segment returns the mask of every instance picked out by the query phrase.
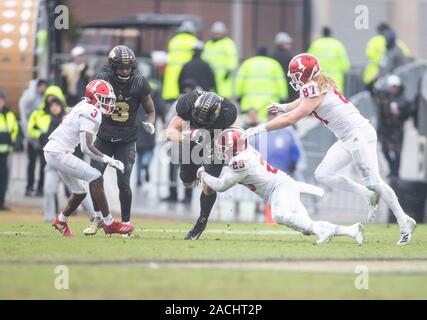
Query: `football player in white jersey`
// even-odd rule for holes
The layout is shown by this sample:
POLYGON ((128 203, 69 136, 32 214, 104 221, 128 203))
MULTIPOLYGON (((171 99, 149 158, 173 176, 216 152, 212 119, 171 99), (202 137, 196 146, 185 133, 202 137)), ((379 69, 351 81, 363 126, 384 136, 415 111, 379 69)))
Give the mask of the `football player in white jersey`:
POLYGON ((247 130, 246 136, 261 134, 262 132, 280 129, 294 124, 307 115, 311 114, 320 121, 335 134, 338 140, 329 150, 315 172, 315 176, 318 181, 335 188, 359 194, 366 200, 369 206, 368 221, 373 221, 378 207, 379 196, 383 199, 395 215, 400 228, 400 238, 397 244, 402 245, 409 243, 417 223, 403 211, 394 192, 382 179, 379 174, 377 154, 377 136, 375 130, 365 117, 361 115, 356 107, 339 92, 333 79, 327 76, 322 72, 318 59, 312 55, 304 53, 296 56, 290 61, 288 74, 291 79, 290 83, 294 89, 300 92, 300 98, 288 104, 280 104, 274 103, 267 108, 271 111, 283 113, 271 121, 247 130), (353 162, 362 176, 363 186, 336 172, 353 162))
POLYGON ((76 148, 80 142, 82 151, 93 159, 107 164, 121 171, 124 170, 123 163, 105 155, 93 146, 93 138, 96 134, 101 123, 102 115, 110 116, 114 109, 116 99, 112 87, 108 82, 101 80, 93 80, 86 87, 85 97, 66 115, 62 122, 52 133, 49 137, 49 141, 43 149, 46 161, 52 168, 56 169, 64 182, 72 193, 65 208, 55 219, 52 225, 65 236, 72 236, 72 232, 67 223, 68 218, 78 207, 87 194, 81 180, 88 182, 91 192, 100 208, 103 218, 103 227, 106 234, 118 233, 123 234, 129 234, 133 231, 134 227, 128 223, 118 222, 112 219, 104 191, 101 173, 87 163, 73 155, 76 148))
POLYGON ((219 159, 223 160, 229 165, 218 179, 204 171, 203 166, 199 169, 197 175, 204 187, 208 187, 218 192, 224 192, 238 183, 246 186, 264 200, 268 201, 270 205, 273 219, 279 224, 287 226, 306 235, 314 235, 318 236, 317 244, 329 242, 333 236, 347 235, 354 238, 358 244, 363 244, 363 230, 361 222, 350 226, 343 226, 335 225, 325 221, 313 221, 309 216, 306 209, 300 200, 300 193, 307 193, 322 196, 324 192, 321 188, 294 180, 285 173, 273 167, 265 161, 260 153, 248 144, 247 140, 244 136, 244 130, 233 126, 223 131, 215 141, 214 150, 219 159))

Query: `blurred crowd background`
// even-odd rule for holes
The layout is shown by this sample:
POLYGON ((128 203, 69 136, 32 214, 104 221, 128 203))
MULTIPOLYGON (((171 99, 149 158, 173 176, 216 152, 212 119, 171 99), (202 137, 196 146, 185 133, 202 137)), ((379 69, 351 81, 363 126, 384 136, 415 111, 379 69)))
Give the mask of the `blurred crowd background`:
MULTIPOLYGON (((382 172, 397 193, 405 209, 420 222, 425 217, 427 192, 427 33, 427 1, 423 0, 366 0, 363 5, 353 0, 219 0, 215 1, 195 0, 91 0, 46 1, 26 0, 0 0, 0 210, 7 210, 14 205, 41 206, 46 221, 50 221, 67 194, 55 172, 45 165, 42 150, 48 136, 60 122, 65 112, 79 101, 86 85, 106 64, 108 52, 116 45, 125 44, 137 54, 139 71, 150 81, 157 114, 157 136, 149 136, 140 127, 137 145, 137 157, 132 178, 136 199, 133 205, 134 213, 185 218, 197 213, 197 201, 193 202, 193 190, 183 188, 178 179, 178 166, 167 161, 169 145, 164 139, 162 132, 174 114, 174 103, 180 94, 197 89, 213 91, 234 101, 240 108, 238 124, 245 128, 257 125, 274 117, 265 110, 270 101, 287 102, 298 98, 298 94, 288 85, 287 68, 292 57, 302 51, 317 55, 325 73, 333 77, 342 91, 377 128, 382 172)), ((294 127, 269 133, 265 156, 271 164, 301 180, 313 182, 313 171, 335 139, 317 120, 308 118, 294 127)), ((366 215, 363 202, 353 194, 327 190, 326 196, 322 200, 311 198, 303 199, 313 214, 337 222, 357 221, 366 215)), ((223 220, 268 221, 264 205, 241 186, 222 195, 213 218, 223 220)), ((119 209, 116 185, 108 182, 115 178, 111 172, 106 178, 106 188, 113 211, 119 209)), ((383 205, 379 222, 389 221, 388 210, 383 205)), ((93 210, 88 200, 82 209, 87 212, 93 210)), ((356 175, 354 168, 346 168, 348 175, 356 175)))

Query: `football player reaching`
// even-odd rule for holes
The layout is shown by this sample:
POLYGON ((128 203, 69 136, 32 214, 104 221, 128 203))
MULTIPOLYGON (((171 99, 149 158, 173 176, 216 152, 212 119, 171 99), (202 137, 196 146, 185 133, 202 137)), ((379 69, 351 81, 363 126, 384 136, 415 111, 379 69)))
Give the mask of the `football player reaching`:
POLYGON ((333 236, 349 236, 355 239, 358 244, 362 244, 364 239, 362 224, 358 223, 351 226, 342 226, 323 221, 313 221, 309 216, 306 209, 300 200, 300 193, 307 193, 319 196, 323 196, 323 189, 312 185, 296 181, 285 173, 273 167, 265 161, 259 152, 249 145, 242 128, 231 127, 220 134, 215 142, 215 151, 218 157, 223 159, 228 165, 219 179, 205 172, 203 166, 197 171, 198 178, 212 189, 218 192, 224 192, 238 183, 246 186, 264 200, 268 201, 270 205, 273 219, 279 224, 284 225, 305 235, 314 235, 318 236, 317 244, 322 244, 330 241, 333 236))
MULTIPOLYGON (((237 117, 237 108, 231 101, 212 92, 198 91, 192 91, 181 96, 178 100, 176 106, 177 115, 171 120, 167 130, 166 136, 168 140, 182 145, 189 141, 188 155, 192 155, 188 162, 180 161, 180 178, 186 187, 191 187, 196 180, 198 167, 203 166, 208 173, 214 176, 219 176, 222 170, 223 164, 220 159, 215 159, 213 152, 213 144, 211 141, 216 131, 221 131, 231 126, 235 121, 237 117), (210 160, 205 162, 194 159, 193 155, 197 153, 198 145, 204 145, 208 151, 210 160), (199 133, 203 133, 204 138, 200 141, 195 141, 200 137, 199 133)), ((216 201, 217 196, 216 192, 208 187, 204 187, 200 197, 200 212, 199 217, 193 227, 184 238, 187 240, 197 240, 206 228, 211 211, 216 201)))
POLYGON ((85 97, 66 115, 61 124, 50 134, 48 142, 44 148, 44 153, 46 161, 50 166, 57 170, 62 179, 72 193, 65 208, 55 219, 52 225, 65 236, 72 236, 72 232, 67 223, 68 218, 78 207, 87 194, 81 180, 88 182, 90 190, 101 211, 103 218, 103 229, 106 234, 129 234, 133 231, 134 227, 128 223, 114 221, 110 212, 104 191, 101 172, 75 156, 73 154, 79 142, 83 153, 89 155, 91 159, 107 164, 122 172, 124 168, 123 163, 102 153, 92 145, 93 139, 97 132, 102 120, 102 114, 109 117, 114 109, 116 99, 112 87, 108 82, 101 80, 93 80, 86 87, 85 97))
POLYGON ((300 92, 300 98, 288 104, 280 104, 274 103, 267 108, 271 111, 283 113, 274 119, 264 124, 248 129, 245 135, 249 136, 290 126, 306 116, 311 114, 320 121, 335 134, 338 140, 329 150, 315 172, 315 176, 318 181, 331 187, 359 194, 367 201, 369 208, 368 221, 372 221, 375 217, 380 196, 395 215, 400 228, 400 238, 396 245, 404 245, 410 242, 416 225, 416 221, 405 213, 399 203, 395 192, 384 182, 379 173, 377 154, 377 135, 375 130, 366 118, 361 115, 356 107, 339 92, 333 79, 327 76, 322 71, 318 59, 312 55, 304 53, 294 57, 289 64, 288 74, 291 79, 290 83, 294 89, 300 92), (362 185, 336 172, 353 162, 362 176, 362 185))

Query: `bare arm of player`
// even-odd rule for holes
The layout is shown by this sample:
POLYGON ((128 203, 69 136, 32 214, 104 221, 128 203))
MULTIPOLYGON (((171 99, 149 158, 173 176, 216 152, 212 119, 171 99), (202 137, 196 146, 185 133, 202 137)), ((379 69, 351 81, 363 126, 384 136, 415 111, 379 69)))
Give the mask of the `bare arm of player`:
POLYGON ((156 115, 155 114, 155 110, 154 103, 151 97, 151 95, 146 95, 148 96, 144 96, 141 100, 141 102, 144 108, 145 112, 145 122, 150 122, 148 123, 154 124, 156 115))
POLYGON ((219 178, 214 177, 207 173, 203 171, 200 174, 200 179, 208 186, 212 189, 217 192, 223 192, 229 189, 241 181, 245 178, 247 174, 247 170, 237 172, 230 170, 226 170, 219 178))
POLYGON ((166 140, 178 143, 182 143, 184 136, 182 133, 183 120, 180 116, 175 116, 171 121, 166 131, 166 140))

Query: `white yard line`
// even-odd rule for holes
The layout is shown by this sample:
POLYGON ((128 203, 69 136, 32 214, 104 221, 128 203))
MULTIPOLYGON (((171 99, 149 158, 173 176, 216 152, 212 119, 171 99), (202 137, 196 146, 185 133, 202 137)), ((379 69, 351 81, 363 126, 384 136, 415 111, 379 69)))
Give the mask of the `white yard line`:
MULTIPOLYGON (((295 231, 277 230, 236 230, 214 229, 209 229, 203 232, 205 233, 216 234, 239 234, 246 235, 246 234, 250 235, 254 234, 255 235, 296 235, 301 233, 295 231)), ((137 229, 134 231, 147 232, 158 232, 179 233, 187 233, 189 230, 179 229, 137 229)))

